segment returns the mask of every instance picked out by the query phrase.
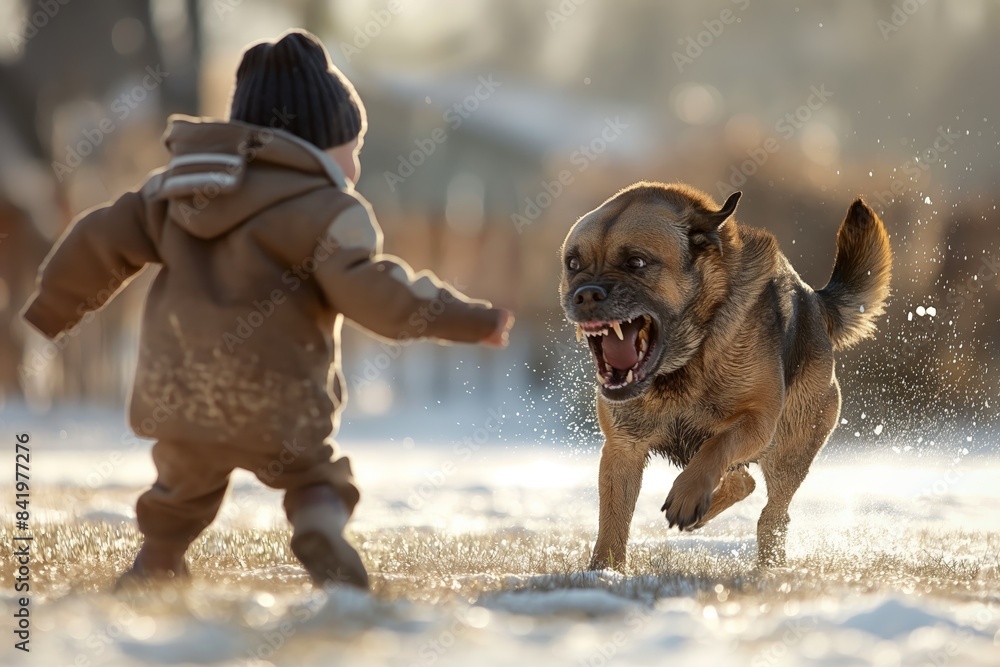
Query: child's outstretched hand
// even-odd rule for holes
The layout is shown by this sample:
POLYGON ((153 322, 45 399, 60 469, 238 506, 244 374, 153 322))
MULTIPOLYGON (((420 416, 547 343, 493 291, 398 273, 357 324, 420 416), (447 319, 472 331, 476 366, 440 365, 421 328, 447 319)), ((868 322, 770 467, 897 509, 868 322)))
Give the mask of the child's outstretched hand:
POLYGON ((498 309, 499 315, 497 326, 495 330, 486 338, 481 341, 484 344, 493 347, 504 348, 508 345, 509 337, 509 333, 515 322, 515 317, 511 311, 504 309, 498 309))

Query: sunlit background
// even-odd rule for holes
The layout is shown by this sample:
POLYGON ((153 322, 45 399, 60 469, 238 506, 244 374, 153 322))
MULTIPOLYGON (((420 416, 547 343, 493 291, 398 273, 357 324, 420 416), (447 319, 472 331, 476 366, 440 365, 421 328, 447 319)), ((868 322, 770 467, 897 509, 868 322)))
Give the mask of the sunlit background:
MULTIPOLYGON (((692 1, 586 0, 0 0, 0 429, 31 434, 32 653, 0 646, 2 665, 411 665, 567 664, 800 665, 996 665, 1000 638, 1000 493, 997 489, 1000 302, 998 3, 985 0, 692 1), (155 477, 148 442, 133 438, 122 414, 135 363, 139 313, 151 272, 143 274, 79 334, 54 347, 18 320, 41 260, 75 215, 137 186, 168 157, 160 141, 169 114, 224 117, 242 48, 294 26, 315 32, 360 92, 370 114, 358 190, 373 203, 390 251, 518 314, 508 350, 416 343, 401 349, 346 326, 344 363, 350 397, 339 439, 350 454, 363 496, 347 532, 372 574, 373 595, 312 589, 291 553, 279 495, 240 470, 219 518, 189 551, 193 583, 131 598, 109 593, 137 550, 134 499, 155 477), (694 534, 668 530, 659 507, 678 470, 659 461, 648 466, 633 525, 626 574, 586 571, 598 522, 592 364, 557 306, 558 248, 572 222, 622 187, 640 179, 689 181, 719 199, 740 188, 739 220, 770 230, 806 281, 819 288, 832 268, 836 230, 853 198, 862 194, 884 218, 895 250, 893 296, 875 338, 840 356, 837 369, 845 399, 841 424, 792 503, 788 569, 756 570, 756 522, 767 495, 758 469, 756 493, 694 534)), ((0 553, 0 612, 13 626, 19 563, 9 548, 0 553)), ((0 489, 0 542, 14 545, 13 455, 0 489)))
POLYGON ((401 0, 394 2, 187 0, 46 3, 3 0, 0 4, 0 398, 44 412, 56 401, 120 406, 131 380, 144 276, 34 375, 18 372, 52 352, 16 318, 47 249, 76 213, 135 187, 167 158, 159 137, 173 112, 224 117, 242 47, 299 26, 315 32, 361 93, 370 114, 358 190, 370 200, 386 233, 386 250, 519 314, 509 351, 415 344, 405 351, 350 330, 345 335, 345 366, 351 400, 345 419, 345 438, 375 426, 378 433, 403 436, 420 419, 439 433, 481 423, 491 408, 505 414, 504 432, 521 440, 593 444, 591 369, 561 318, 556 295, 559 245, 571 222, 625 185, 640 179, 689 181, 719 198, 741 188, 740 220, 769 229, 806 280, 818 288, 830 275, 837 227, 853 196, 862 195, 885 217, 896 255, 892 302, 875 339, 840 357, 846 422, 835 437, 837 443, 920 449, 941 438, 987 448, 998 395, 996 336, 1000 330, 1000 236, 997 213, 999 6, 985 0, 797 3, 744 0, 679 3, 596 0, 401 0))

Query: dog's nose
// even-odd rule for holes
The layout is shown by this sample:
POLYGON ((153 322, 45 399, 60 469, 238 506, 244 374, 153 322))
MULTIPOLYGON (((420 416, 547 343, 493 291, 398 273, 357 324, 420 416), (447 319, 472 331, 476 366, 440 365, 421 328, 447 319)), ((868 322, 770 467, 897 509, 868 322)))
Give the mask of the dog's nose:
POLYGON ((583 285, 574 292, 574 300, 577 305, 583 305, 587 303, 594 303, 602 301, 606 299, 607 293, 605 289, 597 285, 583 285))

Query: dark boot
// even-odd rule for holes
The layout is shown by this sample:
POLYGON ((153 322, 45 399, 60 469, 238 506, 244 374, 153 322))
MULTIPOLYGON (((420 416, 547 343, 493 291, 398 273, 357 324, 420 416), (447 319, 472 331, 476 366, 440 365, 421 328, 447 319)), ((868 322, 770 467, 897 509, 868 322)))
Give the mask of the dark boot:
POLYGON ((131 568, 120 577, 117 583, 119 588, 128 583, 158 580, 187 579, 190 575, 184 556, 189 544, 152 538, 145 538, 131 568))
POLYGON ((369 586, 368 576, 359 554, 346 540, 342 534, 349 516, 343 502, 333 488, 325 485, 318 485, 288 492, 286 499, 286 509, 293 528, 293 534, 290 545, 293 553, 310 575, 316 585, 332 583, 346 584, 367 590, 369 586))

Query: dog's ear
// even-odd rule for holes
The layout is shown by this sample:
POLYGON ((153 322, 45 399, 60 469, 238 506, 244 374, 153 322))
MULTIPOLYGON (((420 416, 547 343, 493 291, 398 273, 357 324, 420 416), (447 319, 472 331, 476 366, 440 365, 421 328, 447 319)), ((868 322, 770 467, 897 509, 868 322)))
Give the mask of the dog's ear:
POLYGON ((730 196, 719 210, 715 212, 707 212, 699 216, 692 224, 692 231, 709 232, 718 230, 733 214, 742 195, 742 191, 737 191, 730 196))
POLYGON ((733 214, 742 195, 742 191, 737 191, 730 196, 719 210, 714 212, 707 212, 697 216, 691 223, 690 235, 691 243, 697 246, 712 245, 721 248, 721 241, 718 235, 718 231, 722 226, 733 214))

